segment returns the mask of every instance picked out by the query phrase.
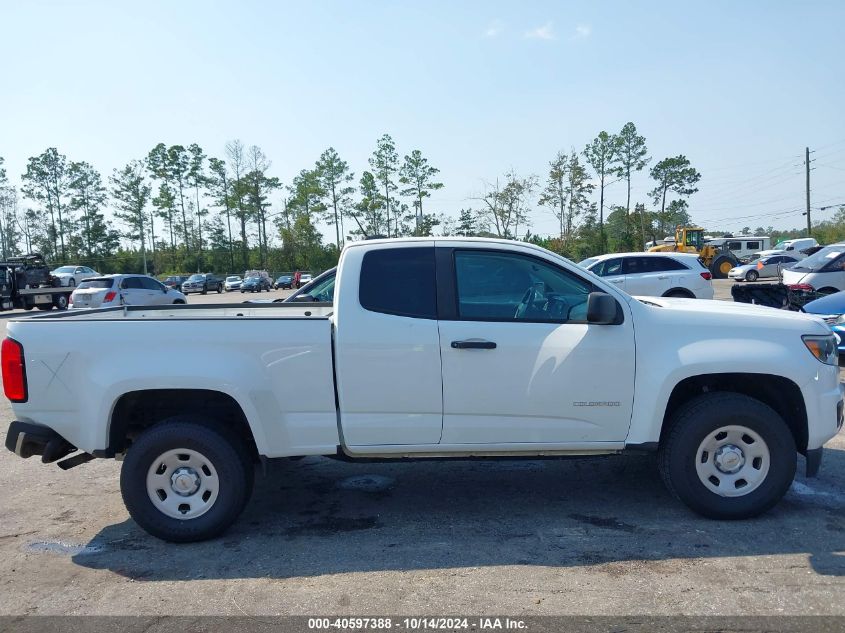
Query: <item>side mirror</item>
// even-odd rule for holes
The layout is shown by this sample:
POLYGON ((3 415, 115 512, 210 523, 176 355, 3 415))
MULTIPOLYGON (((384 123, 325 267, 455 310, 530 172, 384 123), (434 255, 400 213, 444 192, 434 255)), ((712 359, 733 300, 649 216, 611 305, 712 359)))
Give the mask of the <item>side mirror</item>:
POLYGON ((309 294, 301 294, 303 295, 299 295, 292 300, 295 302, 314 302, 314 298, 309 294))
POLYGON ((620 323, 618 302, 609 294, 602 292, 593 292, 589 294, 587 304, 587 322, 591 324, 601 324, 606 325, 620 323))

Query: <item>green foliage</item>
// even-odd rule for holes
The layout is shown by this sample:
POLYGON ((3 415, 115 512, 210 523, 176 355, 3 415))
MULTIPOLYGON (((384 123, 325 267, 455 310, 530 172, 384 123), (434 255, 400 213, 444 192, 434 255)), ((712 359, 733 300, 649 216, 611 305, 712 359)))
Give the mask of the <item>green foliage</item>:
POLYGON ((701 178, 701 174, 691 166, 689 161, 683 154, 678 156, 666 158, 654 165, 650 171, 650 176, 656 182, 656 186, 649 194, 655 206, 659 205, 660 209, 658 216, 658 233, 664 234, 677 224, 672 222, 671 213, 667 216, 666 209, 667 193, 672 192, 682 197, 688 197, 698 191, 697 184, 701 178))
POLYGON ((348 184, 354 180, 354 174, 350 169, 348 163, 342 160, 334 148, 330 147, 322 153, 317 162, 315 170, 320 189, 324 197, 324 205, 328 211, 324 218, 329 225, 335 226, 336 236, 336 247, 340 251, 345 233, 343 227, 343 219, 349 215, 354 188, 348 184))
POLYGON ((390 196, 397 191, 398 187, 395 181, 395 177, 399 169, 399 159, 392 136, 385 134, 378 141, 373 155, 368 161, 375 179, 379 184, 380 192, 383 197, 383 207, 385 214, 386 237, 391 237, 398 234, 396 227, 398 223, 398 201, 390 196), (393 233, 391 230, 391 212, 394 217, 393 233))
POLYGON ((432 191, 441 189, 444 185, 434 179, 440 170, 430 165, 427 159, 423 157, 420 150, 413 150, 410 154, 405 156, 399 172, 399 182, 405 186, 400 193, 404 196, 411 196, 414 200, 413 205, 415 209, 415 228, 414 235, 422 236, 430 235, 433 227, 441 223, 433 216, 425 216, 423 208, 423 199, 430 197, 432 191))

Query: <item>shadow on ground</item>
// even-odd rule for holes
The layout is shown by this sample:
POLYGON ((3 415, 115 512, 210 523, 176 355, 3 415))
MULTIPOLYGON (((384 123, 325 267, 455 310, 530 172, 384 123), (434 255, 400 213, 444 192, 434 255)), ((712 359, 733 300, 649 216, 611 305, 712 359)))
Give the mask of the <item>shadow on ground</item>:
POLYGON ((820 480, 798 479, 786 498, 767 515, 750 521, 720 522, 698 518, 668 494, 657 475, 654 456, 620 456, 608 459, 513 461, 441 461, 369 464, 349 464, 321 458, 271 462, 267 477, 259 477, 252 500, 238 523, 221 538, 201 544, 171 545, 148 536, 130 520, 104 528, 72 561, 83 567, 109 570, 140 581, 262 577, 281 578, 382 570, 412 570, 509 565, 576 566, 607 566, 612 574, 613 562, 683 560, 692 564, 704 558, 792 554, 804 556, 818 574, 845 577, 845 495, 838 483, 845 479, 845 451, 827 449, 820 480))

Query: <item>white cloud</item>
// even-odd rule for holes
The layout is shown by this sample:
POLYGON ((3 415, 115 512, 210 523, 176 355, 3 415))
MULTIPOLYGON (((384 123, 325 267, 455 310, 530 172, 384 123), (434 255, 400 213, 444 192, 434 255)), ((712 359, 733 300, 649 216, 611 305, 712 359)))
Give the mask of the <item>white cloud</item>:
POLYGON ((576 25, 574 39, 584 39, 590 37, 592 30, 590 26, 583 24, 576 25))
POLYGON ((544 25, 531 30, 525 33, 525 38, 536 39, 551 40, 555 39, 552 22, 549 22, 544 25))
POLYGON ((488 26, 484 32, 484 36, 490 38, 494 38, 501 34, 504 30, 504 24, 499 20, 493 20, 488 26))

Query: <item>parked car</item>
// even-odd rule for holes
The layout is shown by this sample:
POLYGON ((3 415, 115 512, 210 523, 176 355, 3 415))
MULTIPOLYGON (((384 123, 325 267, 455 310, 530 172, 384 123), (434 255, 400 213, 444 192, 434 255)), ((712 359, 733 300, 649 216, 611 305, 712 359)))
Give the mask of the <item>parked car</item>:
POLYGON ((265 290, 269 292, 272 290, 272 284, 269 277, 255 275, 257 276, 249 276, 245 278, 241 284, 240 289, 240 293, 249 292, 260 292, 265 290))
POLYGON ((80 283, 70 296, 70 307, 78 309, 83 308, 95 308, 125 305, 148 306, 174 304, 186 304, 186 296, 178 290, 166 286, 152 277, 138 274, 120 274, 88 279, 80 283))
POLYGON ((335 267, 321 274, 286 298, 281 301, 287 302, 325 302, 329 303, 333 302, 335 282, 337 268, 335 267))
POLYGON ((181 290, 185 295, 196 292, 203 294, 214 291, 222 294, 224 287, 224 280, 212 274, 207 273, 205 274, 193 274, 183 283, 181 290))
POLYGON ((845 365, 845 291, 841 291, 818 299, 805 304, 801 311, 819 316, 828 324, 831 329, 838 337, 838 341, 839 365, 845 365))
POLYGON ((239 276, 228 276, 225 280, 224 287, 227 292, 231 291, 240 290, 242 283, 243 279, 239 276))
POLYGON ((301 288, 312 281, 313 277, 311 273, 301 273, 298 284, 296 285, 297 289, 301 288))
POLYGON ((166 286, 172 289, 181 291, 182 284, 189 279, 189 275, 176 275, 167 277, 161 282, 166 286))
POLYGON ((779 277, 782 270, 789 268, 799 260, 795 257, 784 255, 772 255, 757 259, 752 263, 741 265, 734 268, 728 273, 728 278, 740 281, 747 281, 752 282, 762 278, 766 278, 779 277))
POLYGON ((823 248, 812 255, 798 262, 783 272, 782 280, 785 285, 801 285, 824 294, 831 294, 845 290, 845 243, 837 243, 823 248))
MULTIPOLYGON (((769 511, 791 487, 801 452, 809 476, 818 475, 825 445, 843 425, 843 408, 835 336, 822 320, 803 314, 724 302, 655 298, 636 300, 608 281, 549 251, 525 242, 440 238, 352 242, 344 248, 338 269, 334 305, 254 304, 243 310, 203 304, 165 312, 137 306, 101 314, 61 314, 11 318, 2 345, 3 386, 16 419, 8 428, 5 446, 22 458, 40 454, 42 463, 58 461, 64 470, 98 457, 121 459, 120 489, 130 516, 151 535, 178 543, 216 537, 235 521, 251 495, 256 462, 265 458, 327 455, 355 459, 505 456, 532 459, 539 455, 613 455, 626 451, 657 451, 656 464, 672 493, 696 512, 714 519, 744 519, 769 511), (68 381, 79 398, 58 385, 68 381)), ((23 493, 33 479, 27 477, 17 485, 23 493)), ((640 502, 648 503, 653 493, 644 491, 640 502)))
POLYGON ((57 268, 49 273, 55 278, 60 280, 60 285, 71 287, 75 286, 85 279, 97 277, 101 274, 86 266, 77 266, 69 265, 57 268))
POLYGON ((714 295, 710 272, 701 262, 696 254, 664 252, 653 253, 621 253, 598 256, 582 261, 580 265, 631 295, 678 297, 712 299, 714 295))
POLYGON ((277 278, 274 284, 274 289, 291 289, 293 286, 293 279, 292 275, 288 274, 284 274, 277 278))

